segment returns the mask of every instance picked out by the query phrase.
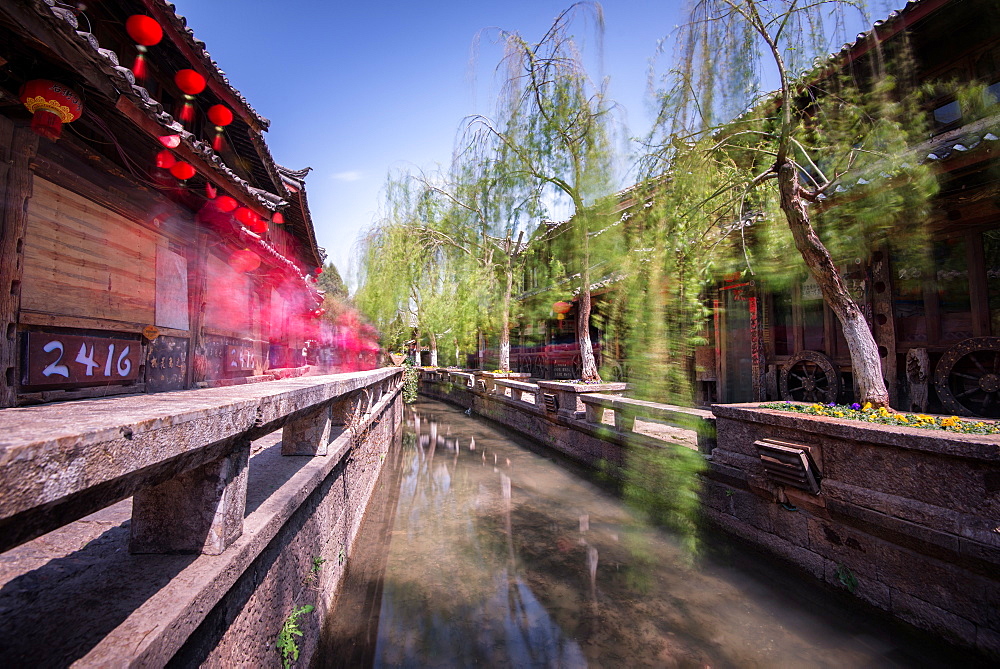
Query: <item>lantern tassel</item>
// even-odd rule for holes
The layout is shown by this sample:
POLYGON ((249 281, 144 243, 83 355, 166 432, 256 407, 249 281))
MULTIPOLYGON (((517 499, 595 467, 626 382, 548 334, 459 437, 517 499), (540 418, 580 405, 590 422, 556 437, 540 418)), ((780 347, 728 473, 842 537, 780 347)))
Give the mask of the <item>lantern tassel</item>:
POLYGON ((186 101, 182 107, 179 116, 179 121, 183 124, 188 124, 192 122, 194 118, 194 106, 191 101, 186 101))
POLYGON ((31 131, 40 136, 53 140, 57 140, 61 135, 62 125, 62 121, 59 115, 52 111, 45 109, 37 109, 32 118, 31 131))
POLYGON ((143 81, 147 75, 147 66, 145 57, 143 53, 139 53, 136 57, 133 63, 132 70, 137 83, 143 81))
POLYGON ((212 147, 215 152, 220 152, 224 146, 224 139, 221 131, 218 131, 214 137, 212 143, 212 147))

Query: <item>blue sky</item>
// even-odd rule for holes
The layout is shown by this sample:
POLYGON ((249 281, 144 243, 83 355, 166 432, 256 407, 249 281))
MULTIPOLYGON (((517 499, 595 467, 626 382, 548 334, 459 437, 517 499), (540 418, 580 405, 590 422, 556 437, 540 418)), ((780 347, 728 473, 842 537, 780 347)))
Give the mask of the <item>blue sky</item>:
MULTIPOLYGON (((489 112, 494 85, 490 75, 501 54, 492 43, 495 31, 481 34, 478 76, 471 76, 473 45, 479 31, 492 26, 519 31, 526 39, 537 40, 569 2, 546 0, 502 0, 494 2, 325 2, 314 0, 174 0, 177 9, 235 86, 272 124, 265 137, 277 162, 291 168, 314 167, 306 183, 318 240, 343 274, 347 274, 357 233, 371 223, 387 171, 391 168, 446 166, 450 159, 453 140, 465 115, 489 112)), ((603 74, 610 77, 610 94, 624 109, 633 134, 648 128, 647 72, 659 39, 671 33, 684 0, 619 0, 603 4, 605 19, 603 74)), ((594 44, 592 24, 576 23, 587 48, 594 44)))
MULTIPOLYGON (((449 163, 454 139, 464 117, 474 113, 489 114, 496 83, 491 75, 501 56, 492 26, 520 32, 528 41, 537 41, 569 2, 565 0, 426 1, 336 2, 309 0, 174 0, 177 9, 235 86, 273 124, 265 137, 277 162, 291 168, 314 167, 306 183, 318 241, 347 279, 355 240, 377 212, 381 187, 389 169, 432 169, 449 163), (472 58, 478 34, 479 55, 472 58)), ((649 67, 660 40, 669 37, 681 19, 686 0, 609 0, 603 4, 605 24, 602 59, 595 58, 593 21, 574 22, 576 37, 582 40, 591 76, 610 78, 610 96, 619 104, 631 136, 646 133, 653 118, 648 87, 649 67)), ((884 17, 899 0, 874 0, 876 16, 884 17)), ((656 66, 661 73, 669 63, 670 47, 656 66)))

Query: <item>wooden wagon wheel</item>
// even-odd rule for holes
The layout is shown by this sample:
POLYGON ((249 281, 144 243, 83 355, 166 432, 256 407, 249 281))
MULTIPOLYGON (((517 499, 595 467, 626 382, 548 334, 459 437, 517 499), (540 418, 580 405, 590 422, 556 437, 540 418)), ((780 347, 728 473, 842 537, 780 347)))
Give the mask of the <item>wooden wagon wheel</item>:
POLYGON ((835 402, 840 392, 841 385, 839 372, 828 357, 816 351, 807 350, 794 355, 783 367, 780 374, 779 390, 781 398, 785 400, 826 403, 835 402))
POLYGON ((945 412, 958 415, 1000 418, 1000 337, 979 337, 964 340, 946 351, 935 368, 934 379, 935 388, 945 412))

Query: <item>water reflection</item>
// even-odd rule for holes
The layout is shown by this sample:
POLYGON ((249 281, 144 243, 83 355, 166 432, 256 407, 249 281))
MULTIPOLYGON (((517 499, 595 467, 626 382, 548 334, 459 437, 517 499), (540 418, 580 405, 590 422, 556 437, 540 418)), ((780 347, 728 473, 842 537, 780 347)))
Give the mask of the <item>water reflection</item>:
POLYGON ((420 400, 408 418, 415 438, 404 440, 398 502, 381 594, 373 665, 381 667, 580 667, 584 666, 751 667, 810 667, 931 666, 953 662, 959 657, 919 635, 858 611, 831 594, 739 549, 728 549, 720 538, 703 538, 703 554, 693 560, 682 540, 648 526, 620 500, 585 477, 532 451, 528 446, 446 405, 420 400))

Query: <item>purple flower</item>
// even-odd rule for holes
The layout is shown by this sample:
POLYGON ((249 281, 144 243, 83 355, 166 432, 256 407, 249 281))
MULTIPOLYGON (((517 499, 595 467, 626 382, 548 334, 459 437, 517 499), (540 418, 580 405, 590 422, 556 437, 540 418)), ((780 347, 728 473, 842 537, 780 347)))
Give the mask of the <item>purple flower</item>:
POLYGON ((862 406, 858 403, 852 403, 851 405, 851 409, 856 410, 861 410, 862 406))
POLYGON ((833 402, 831 402, 826 405, 826 406, 831 408, 836 406, 837 405, 833 402))

